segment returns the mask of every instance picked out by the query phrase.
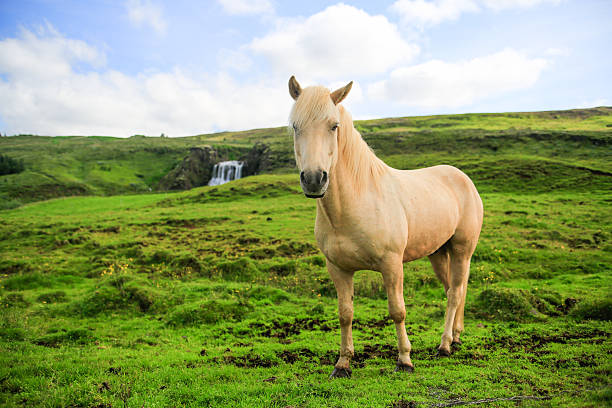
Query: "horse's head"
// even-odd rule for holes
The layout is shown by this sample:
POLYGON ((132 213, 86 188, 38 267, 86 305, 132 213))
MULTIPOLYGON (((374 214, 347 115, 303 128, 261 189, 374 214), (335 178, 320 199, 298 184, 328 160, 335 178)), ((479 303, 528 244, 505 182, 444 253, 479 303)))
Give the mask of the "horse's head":
POLYGON ((324 196, 329 184, 329 173, 336 162, 338 155, 338 136, 340 121, 340 114, 337 106, 348 94, 352 85, 352 81, 345 86, 331 93, 328 89, 320 86, 309 87, 302 89, 293 75, 289 81, 289 92, 295 101, 290 116, 290 121, 294 134, 294 145, 296 160, 300 173, 301 186, 305 195, 310 198, 320 198, 324 196))

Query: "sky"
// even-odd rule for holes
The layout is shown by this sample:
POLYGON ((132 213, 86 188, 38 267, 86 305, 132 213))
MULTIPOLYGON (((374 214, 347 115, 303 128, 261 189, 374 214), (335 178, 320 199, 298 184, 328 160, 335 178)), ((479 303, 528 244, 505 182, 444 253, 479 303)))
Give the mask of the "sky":
POLYGON ((135 134, 183 136, 220 131, 285 126, 292 103, 287 87, 288 78, 294 74, 302 86, 323 85, 333 90, 354 80, 352 91, 343 103, 356 119, 454 113, 550 110, 612 105, 612 0, 466 0, 314 1, 240 0, 0 0, 0 134, 79 135, 104 135, 127 137, 135 134))

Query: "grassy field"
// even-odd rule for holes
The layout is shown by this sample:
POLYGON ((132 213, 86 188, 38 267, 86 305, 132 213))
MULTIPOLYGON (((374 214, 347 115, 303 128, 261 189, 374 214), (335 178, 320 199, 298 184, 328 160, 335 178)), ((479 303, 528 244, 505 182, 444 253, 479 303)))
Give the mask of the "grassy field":
MULTIPOLYGON (((477 115, 390 119, 358 123, 366 138, 388 163, 403 169, 439 163, 458 164, 475 180, 484 201, 485 219, 481 239, 473 259, 467 301, 464 340, 448 359, 435 356, 443 326, 445 296, 426 259, 405 265, 404 292, 415 373, 393 373, 397 354, 394 324, 388 319, 381 275, 363 270, 356 277, 354 335, 356 353, 352 379, 328 380, 340 347, 335 292, 313 237, 315 202, 302 196, 296 174, 273 174, 251 177, 217 187, 203 187, 186 192, 59 198, 0 211, 0 388, 0 406, 85 407, 231 406, 236 407, 440 407, 498 397, 487 406, 514 407, 518 397, 524 407, 595 407, 612 405, 612 298, 612 209, 610 113, 595 115, 591 109, 581 117, 576 113, 477 115)), ((201 142, 250 145, 267 131, 272 134, 267 140, 279 155, 281 140, 291 149, 291 139, 280 129, 243 132, 238 142, 236 134, 203 135, 201 142)))

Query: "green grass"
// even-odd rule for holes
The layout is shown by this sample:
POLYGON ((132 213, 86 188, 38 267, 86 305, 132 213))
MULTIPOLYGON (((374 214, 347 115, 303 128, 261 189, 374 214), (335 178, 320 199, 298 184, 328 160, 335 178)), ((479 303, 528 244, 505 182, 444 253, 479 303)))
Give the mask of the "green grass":
MULTIPOLYGON (((315 201, 303 198, 293 166, 291 139, 283 128, 169 139, 136 137, 128 139, 93 137, 48 138, 34 137, 0 138, 2 153, 25 161, 26 172, 0 177, 0 193, 3 197, 0 221, 0 406, 81 407, 227 406, 244 407, 375 407, 434 406, 451 402, 520 396, 539 397, 519 403, 526 407, 611 406, 612 262, 611 114, 609 108, 558 112, 460 115, 362 121, 356 125, 385 162, 402 169, 445 163, 457 165, 473 178, 483 198, 485 213, 482 235, 473 258, 467 299, 465 341, 448 359, 435 356, 443 325, 445 295, 426 258, 405 265, 404 294, 407 307, 407 325, 416 371, 412 374, 393 372, 397 356, 395 330, 387 316, 385 291, 379 273, 363 271, 356 274, 353 379, 328 380, 340 346, 335 291, 314 238, 315 201), (148 192, 148 188, 195 144, 217 144, 233 155, 247 150, 256 140, 271 144, 277 173, 250 177, 218 187, 204 187, 181 193, 148 192), (33 201, 72 193, 85 196, 33 201)), ((517 402, 498 400, 488 406, 514 407, 517 402)))
MULTIPOLYGON (((525 395, 551 399, 524 401, 521 406, 598 406, 610 404, 611 294, 610 192, 543 192, 519 194, 484 190, 485 226, 473 261, 468 294, 465 341, 448 359, 434 356, 443 325, 444 294, 426 259, 405 265, 405 292, 408 332, 413 345, 414 374, 393 373, 396 356, 395 330, 387 317, 385 296, 380 274, 360 271, 356 279, 354 336, 356 353, 351 380, 327 380, 340 345, 334 292, 312 234, 316 203, 301 196, 295 175, 268 175, 248 178, 218 187, 205 187, 182 193, 56 199, 2 212, 0 252, 0 406, 115 406, 364 407, 418 402, 426 405, 460 399, 467 401, 525 395)), ((498 401, 493 406, 514 406, 513 402, 498 401)))

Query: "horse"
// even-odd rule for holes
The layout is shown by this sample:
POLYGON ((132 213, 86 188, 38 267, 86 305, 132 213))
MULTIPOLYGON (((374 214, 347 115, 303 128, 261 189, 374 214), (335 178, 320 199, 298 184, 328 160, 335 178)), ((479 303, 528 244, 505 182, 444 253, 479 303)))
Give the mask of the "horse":
POLYGON ((362 269, 381 272, 388 300, 388 312, 395 325, 398 343, 398 358, 395 371, 414 372, 414 366, 410 358, 411 346, 405 327, 406 310, 403 295, 403 263, 428 256, 437 277, 443 284, 447 299, 444 327, 438 351, 438 356, 450 356, 452 344, 461 344, 460 336, 464 329, 464 310, 471 257, 476 247, 483 222, 483 204, 474 184, 468 176, 455 167, 443 165, 413 170, 398 170, 387 165, 375 155, 355 128, 350 114, 340 103, 351 90, 352 82, 332 92, 323 86, 301 87, 293 75, 289 81, 289 93, 294 100, 289 119, 293 133, 295 157, 300 173, 301 188, 306 197, 316 199, 315 238, 326 259, 326 265, 337 292, 338 310, 341 335, 340 354, 330 378, 351 377, 350 361, 354 354, 352 334, 354 273, 362 269))

